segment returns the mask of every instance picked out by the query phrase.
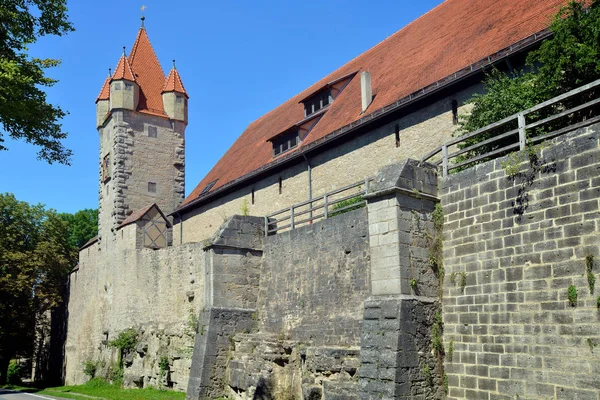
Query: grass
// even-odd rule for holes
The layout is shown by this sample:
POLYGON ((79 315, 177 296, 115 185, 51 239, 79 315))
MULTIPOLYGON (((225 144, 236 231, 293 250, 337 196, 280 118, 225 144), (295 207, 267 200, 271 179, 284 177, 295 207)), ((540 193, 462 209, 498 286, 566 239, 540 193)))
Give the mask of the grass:
POLYGON ((28 388, 14 386, 10 387, 6 386, 5 388, 15 390, 34 392, 41 394, 69 399, 84 400, 96 399, 119 400, 181 400, 185 399, 185 393, 166 390, 160 390, 152 388, 136 389, 124 389, 120 387, 104 381, 100 378, 96 378, 83 385, 55 387, 47 388, 39 391, 28 388))

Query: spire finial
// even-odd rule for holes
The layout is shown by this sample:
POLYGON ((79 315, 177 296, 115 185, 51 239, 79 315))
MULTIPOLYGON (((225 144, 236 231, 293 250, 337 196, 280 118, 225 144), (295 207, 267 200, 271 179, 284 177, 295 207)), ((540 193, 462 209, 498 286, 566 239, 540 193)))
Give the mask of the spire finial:
POLYGON ((123 56, 127 55, 126 54, 126 46, 123 46, 123 56))
POLYGON ((144 29, 145 29, 144 23, 145 19, 144 12, 147 7, 144 5, 140 8, 142 13, 141 18, 141 28, 144 29))
POLYGON ((109 66, 108 71, 108 77, 110 78, 112 75, 112 70, 109 66))
POLYGON ((173 64, 173 68, 176 69, 176 60, 174 59, 172 60, 173 64))

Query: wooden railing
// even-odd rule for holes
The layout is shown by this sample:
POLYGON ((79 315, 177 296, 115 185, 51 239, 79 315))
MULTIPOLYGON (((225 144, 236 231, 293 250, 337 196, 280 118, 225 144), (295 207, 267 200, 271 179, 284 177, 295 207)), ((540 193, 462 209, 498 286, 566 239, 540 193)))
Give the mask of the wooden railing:
POLYGON ((445 178, 452 169, 465 168, 473 164, 501 156, 517 149, 524 150, 528 142, 534 144, 550 139, 579 128, 600 121, 600 116, 596 113, 592 114, 588 113, 581 117, 579 121, 573 121, 571 117, 582 111, 600 103, 600 98, 585 99, 584 93, 600 85, 600 79, 544 102, 470 133, 453 139, 445 143, 422 158, 421 162, 431 162, 441 166, 445 178), (558 119, 570 117, 569 124, 555 124, 558 119), (464 143, 478 136, 484 139, 471 145, 464 143), (590 100, 576 106, 570 104, 582 100, 590 100), (486 151, 474 151, 487 145, 486 151), (554 129, 546 134, 544 128, 554 129), (528 122, 527 117, 531 119, 540 118, 536 120, 528 122), (531 130, 538 134, 530 135, 531 130), (491 136, 485 140, 486 134, 491 136), (554 122, 554 126, 549 123, 554 122))
POLYGON ((323 195, 291 206, 268 215, 265 218, 265 235, 274 234, 293 229, 336 215, 340 213, 364 206, 366 202, 363 196, 369 192, 369 183, 374 180, 373 176, 362 181, 334 190, 323 195))

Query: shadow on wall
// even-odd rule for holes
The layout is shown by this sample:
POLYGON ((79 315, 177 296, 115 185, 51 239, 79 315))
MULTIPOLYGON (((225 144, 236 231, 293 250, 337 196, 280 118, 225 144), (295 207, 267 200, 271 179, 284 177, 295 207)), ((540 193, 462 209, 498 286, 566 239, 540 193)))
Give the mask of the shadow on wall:
POLYGON ((34 371, 33 381, 37 384, 56 386, 63 385, 65 381, 65 351, 68 322, 69 280, 62 287, 62 296, 63 302, 57 307, 44 314, 37 318, 36 325, 36 337, 34 345, 34 357, 33 361, 34 371))

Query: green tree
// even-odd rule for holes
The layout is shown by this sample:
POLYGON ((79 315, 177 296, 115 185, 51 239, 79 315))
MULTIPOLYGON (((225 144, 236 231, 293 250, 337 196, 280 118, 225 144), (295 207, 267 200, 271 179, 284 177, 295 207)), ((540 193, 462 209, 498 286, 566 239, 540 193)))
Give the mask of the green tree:
POLYGON ((533 65, 539 65, 538 74, 539 85, 545 97, 550 98, 576 88, 600 78, 600 0, 581 0, 570 2, 557 13, 550 27, 553 35, 551 39, 544 42, 537 51, 532 52, 528 58, 528 64, 533 65))
POLYGON ((0 384, 6 382, 8 363, 16 355, 30 355, 33 349, 33 339, 36 316, 58 305, 61 301, 61 292, 66 276, 75 264, 77 254, 67 241, 69 230, 68 226, 53 210, 45 210, 42 205, 32 205, 19 201, 11 194, 0 194, 0 384))
POLYGON ((85 209, 78 211, 74 214, 63 213, 59 215, 61 219, 67 223, 69 227, 69 244, 73 247, 77 249, 81 248, 86 242, 98 234, 98 209, 85 209))
MULTIPOLYGON (((463 135, 484 127, 563 93, 600 78, 600 0, 591 1, 571 1, 556 14, 550 27, 553 36, 541 44, 540 48, 530 53, 527 60, 529 72, 517 71, 509 75, 495 69, 488 73, 484 81, 484 94, 476 94, 468 101, 474 106, 469 114, 461 116, 456 135, 463 135)), ((473 157, 505 146, 508 142, 515 143, 513 138, 486 145, 457 157, 457 162, 465 161, 473 157)), ((466 141, 459 147, 464 148, 516 128, 516 121, 466 141)), ((530 137, 568 124, 568 117, 561 121, 555 121, 552 126, 548 125, 533 132, 527 132, 530 137)), ((528 117, 532 119, 541 118, 553 112, 548 108, 528 117)), ((590 91, 583 100, 595 95, 595 91, 590 91)), ((561 106, 569 107, 575 104, 566 103, 561 106)))
POLYGON ((57 162, 69 165, 71 152, 60 143, 67 135, 63 130, 59 121, 66 113, 59 107, 48 103, 43 88, 53 86, 57 81, 46 76, 44 70, 58 65, 61 61, 54 59, 45 59, 31 58, 27 53, 29 45, 36 42, 38 38, 47 35, 62 35, 74 30, 67 16, 66 0, 0 0, 0 124, 3 128, 0 132, 0 150, 6 150, 4 143, 3 133, 7 133, 12 139, 19 139, 40 147, 37 157, 50 163, 57 162))

